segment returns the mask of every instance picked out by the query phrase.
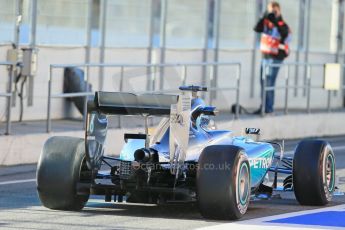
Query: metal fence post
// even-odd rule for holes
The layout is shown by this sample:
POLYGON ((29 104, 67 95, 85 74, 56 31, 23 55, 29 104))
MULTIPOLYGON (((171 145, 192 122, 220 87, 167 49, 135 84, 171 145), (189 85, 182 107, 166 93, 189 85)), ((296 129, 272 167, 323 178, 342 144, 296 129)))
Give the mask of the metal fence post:
POLYGON ((152 90, 149 88, 152 86, 150 80, 151 71, 151 67, 150 64, 152 64, 152 55, 153 49, 154 43, 153 45, 154 29, 154 16, 155 18, 154 11, 154 0, 150 0, 150 16, 149 35, 149 42, 147 50, 147 63, 149 64, 146 68, 147 79, 146 90, 148 91, 152 90))
MULTIPOLYGON (((92 29, 92 25, 93 13, 92 15, 93 2, 92 0, 88 0, 88 2, 86 3, 88 6, 87 24, 86 37, 85 57, 85 62, 88 63, 90 62, 91 52, 91 45, 92 29)), ((89 68, 88 66, 87 68, 89 68)))
MULTIPOLYGON (((31 9, 30 14, 31 20, 30 27, 31 25, 30 34, 30 41, 29 43, 31 48, 37 52, 36 48, 36 44, 37 20, 37 1, 39 0, 32 0, 31 3, 31 9)), ((34 102, 34 87, 35 77, 31 76, 28 79, 28 89, 27 104, 28 106, 32 106, 34 102)))
POLYGON ((209 98, 209 105, 212 105, 212 97, 211 93, 213 89, 211 89, 212 88, 212 84, 214 77, 214 65, 210 65, 210 72, 209 76, 208 87, 210 88, 209 98))
POLYGON ((124 77, 124 66, 121 66, 120 69, 120 78, 119 91, 122 92, 123 91, 124 77))
POLYGON ((15 15, 16 17, 15 22, 14 39, 14 45, 17 47, 15 48, 18 52, 19 51, 20 35, 20 28, 22 23, 23 9, 23 1, 21 0, 16 0, 15 3, 15 15))
POLYGON ((157 71, 157 65, 153 65, 152 68, 153 66, 153 74, 151 76, 152 80, 151 78, 152 86, 152 91, 155 91, 156 86, 156 82, 157 76, 156 77, 157 71))
POLYGON ((51 130, 51 94, 52 78, 52 67, 50 64, 49 72, 48 89, 48 103, 47 108, 48 106, 47 111, 47 119, 46 130, 48 134, 51 130))
MULTIPOLYGON (((167 13, 167 7, 168 1, 166 0, 161 0, 161 11, 160 38, 160 51, 161 49, 160 58, 160 63, 161 65, 165 63, 165 59, 166 39, 166 33, 167 13)), ((163 81, 165 69, 164 66, 160 66, 160 70, 159 74, 160 74, 159 86, 159 90, 163 90, 164 86, 163 81)))
MULTIPOLYGON (((104 63, 105 59, 106 34, 106 30, 107 12, 107 4, 108 4, 107 0, 102 0, 101 3, 101 23, 100 21, 101 26, 100 30, 101 30, 100 49, 100 63, 104 63)), ((102 65, 99 69, 99 90, 102 90, 104 86, 104 68, 102 65)))
MULTIPOLYGON (((206 63, 208 58, 208 50, 209 32, 209 25, 210 21, 208 20, 210 16, 210 8, 211 0, 204 0, 206 3, 206 13, 205 24, 204 45, 202 53, 202 62, 206 63)), ((206 84, 207 66, 208 65, 203 65, 202 67, 201 65, 202 71, 202 80, 201 84, 204 85, 206 84)))
MULTIPOLYGON (((89 65, 87 64, 85 69, 83 70, 85 71, 84 78, 84 83, 85 85, 84 90, 85 94, 87 92, 89 92, 88 86, 89 78, 89 65)), ((87 105, 88 97, 86 94, 84 97, 84 103, 83 120, 83 129, 87 128, 86 127, 87 110, 87 105)))
POLYGON ((37 17, 37 0, 33 0, 32 2, 31 9, 31 23, 30 40, 30 45, 33 49, 36 45, 36 39, 37 17))
POLYGON ((6 120, 6 130, 5 135, 10 135, 11 133, 11 114, 12 96, 12 87, 14 76, 16 63, 13 63, 10 68, 9 81, 8 87, 8 91, 6 91, 10 94, 7 97, 7 103, 6 120))
POLYGON ((187 66, 186 65, 182 65, 181 73, 182 79, 182 85, 186 85, 187 70, 187 66))
POLYGON ((307 82, 305 83, 307 83, 305 87, 305 91, 307 92, 307 113, 310 113, 310 109, 311 93, 311 68, 308 64, 307 68, 307 72, 306 76, 307 82))
MULTIPOLYGON (((309 51, 310 29, 310 22, 311 18, 310 14, 311 10, 311 1, 313 0, 306 0, 305 9, 305 21, 306 19, 305 28, 305 38, 304 36, 305 44, 305 49, 304 62, 307 63, 308 63, 309 57, 309 51)), ((304 66, 304 74, 307 75, 308 69, 307 71, 306 66, 304 66)), ((303 96, 306 96, 306 89, 304 88, 303 92, 303 96)), ((307 82, 306 75, 304 78, 304 84, 308 83, 307 82)))
MULTIPOLYGON (((298 24, 297 45, 296 58, 296 63, 300 62, 301 56, 301 49, 302 51, 305 44, 304 39, 304 32, 306 25, 305 21, 306 5, 306 0, 301 0, 299 1, 298 24)), ((297 97, 298 95, 299 72, 300 68, 297 64, 294 69, 295 71, 294 81, 294 85, 296 86, 294 89, 294 97, 297 97)))
MULTIPOLYGON (((123 80, 124 76, 124 66, 121 66, 120 69, 120 80, 119 91, 122 92, 123 90, 123 84, 124 78, 123 80)), ((118 128, 121 128, 122 124, 121 126, 121 116, 118 116, 118 128)))
MULTIPOLYGON (((260 37, 258 33, 255 33, 253 41, 253 48, 251 60, 251 68, 250 72, 251 76, 250 91, 250 98, 253 98, 255 94, 255 79, 257 75, 256 74, 256 70, 257 48, 257 44, 259 43, 260 37)), ((255 20, 252 24, 257 23, 257 22, 263 13, 263 12, 265 8, 263 0, 258 0, 260 1, 256 1, 255 8, 256 8, 255 13, 255 20)))
POLYGON ((266 82, 267 68, 269 68, 267 64, 265 63, 263 63, 263 69, 262 80, 261 78, 262 82, 262 97, 261 112, 261 116, 264 116, 265 115, 266 103, 266 82))
MULTIPOLYGON (((219 57, 220 37, 220 24, 221 4, 221 0, 215 0, 214 13, 214 25, 213 25, 215 29, 214 36, 214 42, 215 40, 214 47, 214 62, 217 63, 219 62, 219 57)), ((216 83, 218 76, 218 67, 219 66, 215 65, 213 71, 213 77, 211 83, 211 87, 216 87, 216 83)), ((217 97, 217 92, 212 92, 214 91, 210 92, 210 97, 214 98, 215 100, 217 97)))
POLYGON ((240 84, 241 68, 241 64, 238 64, 236 79, 237 78, 236 98, 236 104, 235 119, 238 119, 239 117, 239 109, 240 93, 240 84))
POLYGON ((327 105, 327 112, 330 112, 331 110, 331 90, 328 90, 328 94, 327 105))
POLYGON ((285 92, 285 106, 284 113, 287 114, 288 114, 288 105, 289 89, 289 75, 290 65, 287 65, 286 71, 285 74, 285 87, 286 85, 285 92))

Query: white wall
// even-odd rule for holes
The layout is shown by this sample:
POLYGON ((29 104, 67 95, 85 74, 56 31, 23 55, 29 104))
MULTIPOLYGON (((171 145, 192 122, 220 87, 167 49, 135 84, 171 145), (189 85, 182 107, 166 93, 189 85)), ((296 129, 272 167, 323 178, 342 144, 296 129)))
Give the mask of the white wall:
MULTIPOLYGON (((38 53, 38 70, 34 85, 34 104, 31 108, 25 105, 24 114, 24 120, 46 119, 48 90, 49 64, 72 64, 84 62, 85 48, 81 47, 52 47, 40 46, 38 53)), ((251 59, 252 51, 239 51, 221 50, 219 54, 220 62, 241 62, 242 66, 242 71, 240 104, 248 108, 257 108, 260 104, 260 89, 259 72, 260 54, 257 55, 254 87, 255 85, 254 97, 250 97, 251 70, 251 59)), ((105 62, 110 63, 146 64, 148 52, 147 49, 129 49, 107 48, 105 54, 105 62)), ((146 68, 131 68, 125 70, 123 90, 127 91, 131 90, 140 91, 146 90, 146 68)), ((183 62, 202 62, 202 50, 188 50, 166 49, 166 63, 183 62)), ((52 119, 64 118, 65 116, 80 117, 78 113, 70 103, 63 99, 52 99, 52 119)), ((104 73, 104 90, 113 91, 119 90, 120 74, 120 68, 105 68, 104 73)), ((164 89, 175 89, 182 84, 181 75, 181 68, 165 68, 164 85, 164 89)), ((219 67, 218 87, 224 87, 235 86, 235 69, 232 67, 219 67)), ((223 91, 218 91, 216 100, 212 103, 222 110, 229 110, 231 104, 235 103, 235 92, 223 91)), ((327 102, 327 92, 320 90, 312 90, 311 103, 312 108, 326 108, 327 102)), ((306 108, 306 98, 303 94, 303 90, 299 90, 296 98, 293 91, 292 89, 289 97, 289 107, 294 108, 306 108)), ((187 71, 187 84, 200 84, 202 77, 202 68, 198 67, 190 67, 187 71)), ((313 53, 309 55, 309 61, 321 63, 326 62, 334 62, 335 56, 330 54, 320 53, 313 53)), ((53 81, 53 93, 58 93, 62 92, 63 80, 62 70, 54 70, 53 81)), ((312 70, 312 84, 322 86, 323 80, 323 75, 322 68, 316 68, 312 70)), ((94 90, 99 90, 99 68, 90 68, 90 79, 94 90)), ((5 91, 8 80, 8 74, 5 67, 0 67, 0 73, 2 77, 0 79, 0 90, 5 91)), ((341 107, 343 102, 342 93, 332 94, 332 107, 337 108, 341 107)), ((276 107, 281 109, 284 105, 284 100, 285 92, 282 90, 276 92, 276 107)), ((91 49, 91 62, 95 63, 99 62, 99 49, 91 49)), ((282 67, 277 80, 277 85, 284 85, 285 70, 282 67)), ((19 102, 17 97, 17 102, 15 107, 13 107, 12 120, 17 120, 19 115, 19 102)), ((5 60, 8 46, 2 46, 0 49, 0 60, 5 60)), ((299 68, 298 85, 303 85, 304 73, 303 68, 299 68)), ((290 72, 290 84, 294 85, 295 71, 293 67, 290 72)), ((153 60, 159 62, 159 50, 154 50, 153 60)), ((5 98, 0 98, 0 108, 5 108, 6 104, 5 98)), ((295 55, 292 54, 285 62, 295 62, 295 55)), ((213 60, 213 52, 209 51, 208 58, 209 62, 213 60)), ((159 89, 159 72, 157 72, 156 90, 159 89)), ((207 69, 207 76, 209 76, 210 69, 207 69)), ((5 119, 0 112, 0 118, 5 119)), ((300 59, 303 60, 303 54, 300 59)), ((207 101, 210 97, 206 97, 207 101)))

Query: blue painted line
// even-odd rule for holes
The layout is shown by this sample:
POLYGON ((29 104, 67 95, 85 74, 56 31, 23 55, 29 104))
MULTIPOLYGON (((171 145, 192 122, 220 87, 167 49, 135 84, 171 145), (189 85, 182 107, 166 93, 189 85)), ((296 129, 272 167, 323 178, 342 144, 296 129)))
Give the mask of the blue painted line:
POLYGON ((324 211, 326 212, 321 212, 315 213, 296 216, 285 218, 267 221, 265 222, 274 223, 294 224, 303 225, 311 225, 324 226, 341 227, 345 227, 345 211, 324 211))

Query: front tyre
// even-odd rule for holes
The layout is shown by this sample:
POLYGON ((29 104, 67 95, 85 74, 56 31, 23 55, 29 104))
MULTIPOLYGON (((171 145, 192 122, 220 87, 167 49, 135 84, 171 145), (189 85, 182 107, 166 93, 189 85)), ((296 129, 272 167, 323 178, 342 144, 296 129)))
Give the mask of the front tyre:
POLYGON ((326 205, 332 198, 335 187, 335 157, 331 147, 327 142, 320 140, 304 140, 299 143, 296 150, 293 162, 293 183, 294 191, 297 201, 302 205, 310 205, 317 206, 326 205))
POLYGON ((243 149, 236 146, 219 145, 217 146, 209 146, 204 149, 199 158, 199 165, 197 173, 197 184, 198 204, 202 217, 214 219, 235 220, 241 218, 246 212, 249 204, 251 188, 250 187, 250 166, 246 155, 243 149))
POLYGON ((85 157, 85 145, 83 139, 70 137, 52 137, 45 142, 38 164, 37 171, 37 190, 41 202, 46 208, 61 210, 81 210, 85 205, 89 197, 89 193, 81 195, 77 194, 76 188, 78 182, 90 182, 91 174, 87 167, 85 157))

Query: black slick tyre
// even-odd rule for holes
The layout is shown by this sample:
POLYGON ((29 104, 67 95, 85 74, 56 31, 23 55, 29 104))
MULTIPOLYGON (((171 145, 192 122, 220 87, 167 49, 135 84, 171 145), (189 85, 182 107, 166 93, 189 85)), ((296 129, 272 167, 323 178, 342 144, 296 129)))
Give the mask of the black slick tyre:
POLYGON ((40 201, 46 208, 61 210, 81 210, 85 205, 89 197, 89 191, 82 195, 77 194, 77 183, 90 181, 91 174, 87 167, 85 159, 85 145, 83 139, 70 137, 52 137, 45 142, 38 164, 37 171, 37 189, 40 201))
POLYGON ((212 219, 235 220, 241 218, 246 213, 249 203, 251 190, 250 185, 250 166, 246 155, 243 149, 237 146, 221 145, 207 146, 201 154, 199 160, 199 164, 197 172, 197 188, 198 206, 203 217, 212 219))
POLYGON ((331 200, 335 187, 335 157, 331 147, 327 142, 320 140, 304 140, 299 143, 296 149, 293 162, 293 186, 295 195, 298 202, 302 205, 307 205, 318 206, 325 205, 331 200))

